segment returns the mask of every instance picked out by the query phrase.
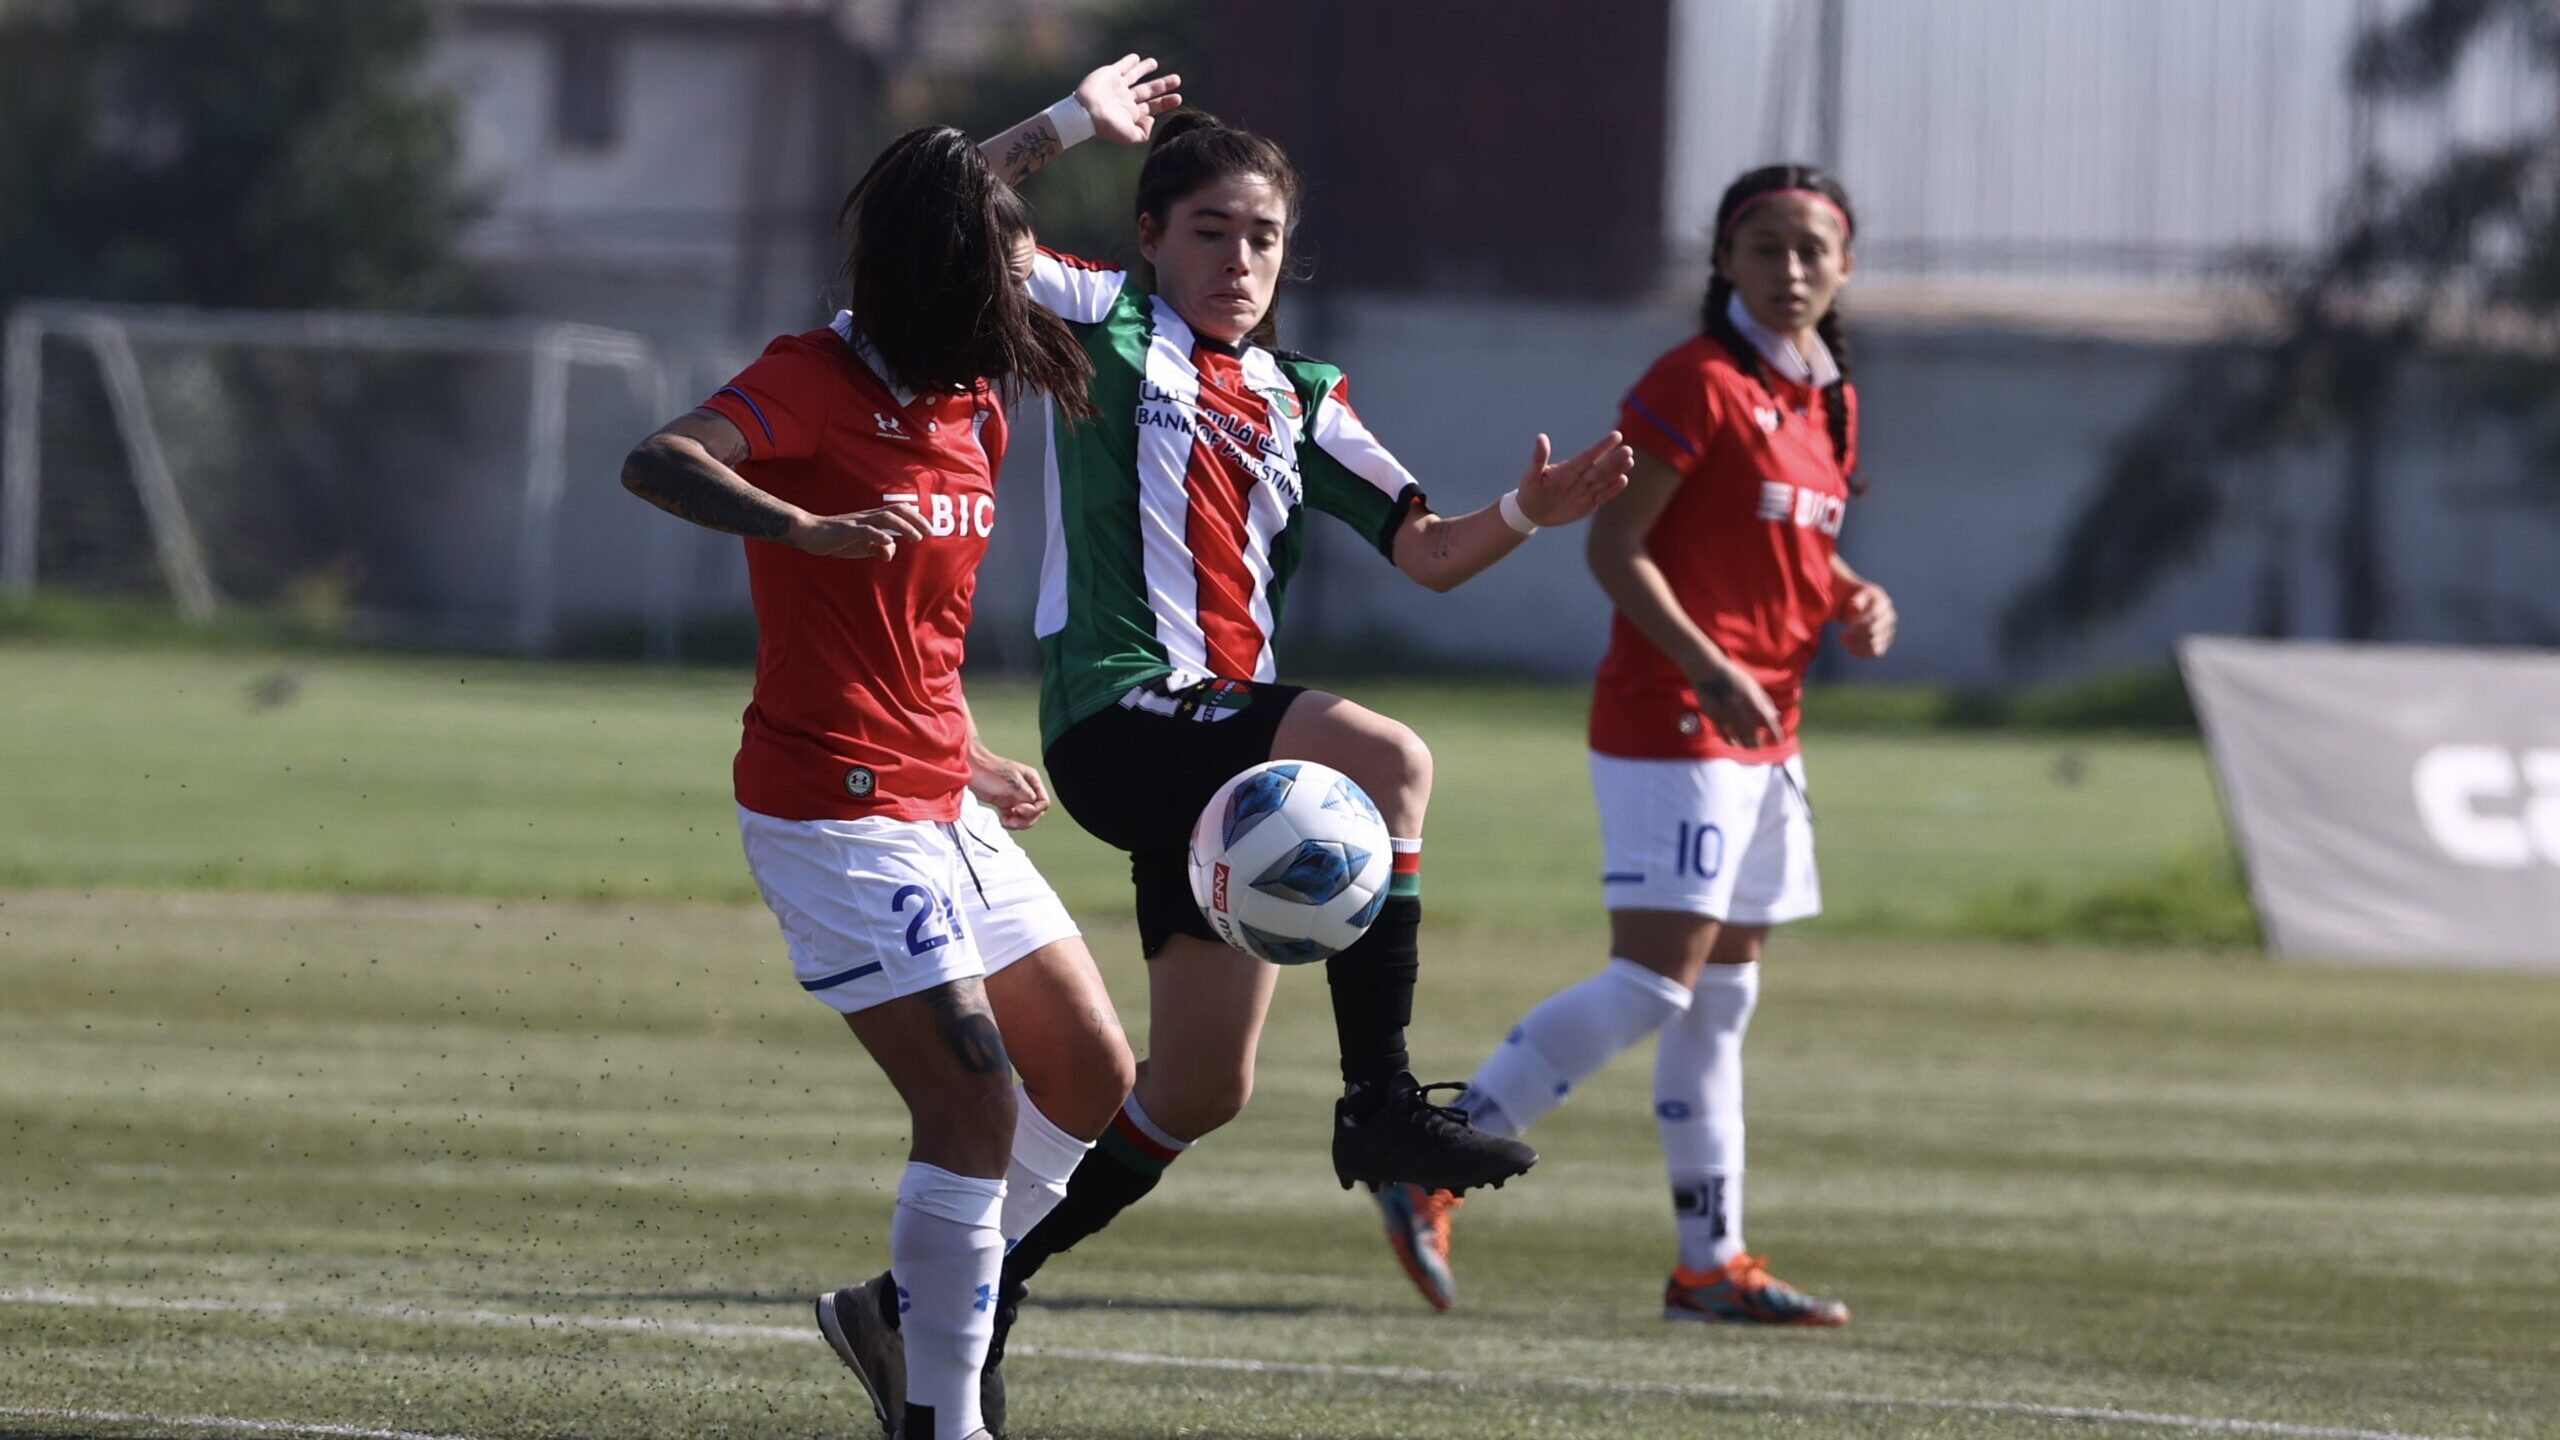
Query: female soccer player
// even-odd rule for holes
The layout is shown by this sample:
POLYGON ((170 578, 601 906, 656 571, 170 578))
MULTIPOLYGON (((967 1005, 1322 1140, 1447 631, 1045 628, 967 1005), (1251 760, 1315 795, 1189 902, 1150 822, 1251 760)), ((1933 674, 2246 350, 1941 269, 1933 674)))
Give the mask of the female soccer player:
MULTIPOLYGON (((1425 1098, 1409 1073, 1404 1037, 1417 970, 1418 867, 1432 761, 1420 738, 1400 723, 1337 696, 1277 683, 1271 642, 1311 507, 1345 521, 1420 585, 1446 591, 1508 555, 1540 527, 1578 521, 1622 490, 1632 457, 1614 432, 1559 464, 1541 435, 1516 490, 1455 519, 1431 512, 1414 480, 1353 412, 1339 370, 1277 349, 1273 305, 1302 188, 1288 157, 1271 141, 1189 110, 1158 121, 1134 200, 1141 267, 1134 273, 1043 252, 1032 269, 1032 298, 1067 321, 1094 365, 1094 416, 1051 407, 1049 533, 1036 626, 1043 647, 1042 728, 1045 757, 1060 800, 1085 829, 1130 855, 1155 1024, 1132 1098, 1073 1178, 1066 1197, 1007 1257, 997 1353, 1024 1284, 1046 1259, 1100 1229, 1153 1186, 1168 1163, 1244 1106, 1276 969, 1216 941, 1187 886, 1186 839, 1211 792, 1238 771, 1271 758, 1311 759, 1351 775, 1380 805, 1396 848, 1392 893, 1366 936, 1326 965, 1347 1092, 1337 1107, 1332 1160, 1342 1184, 1410 1181, 1454 1191, 1507 1179, 1535 1161, 1525 1144, 1479 1133, 1425 1098)), ((987 143, 1009 179, 1023 176, 1082 136, 1083 118, 1064 105, 987 143)))
MULTIPOLYGON (((744 537, 759 638, 757 676, 734 774, 744 850, 761 893, 780 921, 800 986, 840 1013, 909 1107, 914 1138, 888 1237, 893 1285, 848 1288, 818 1302, 819 1325, 870 1391, 884 1429, 911 1440, 984 1436, 979 1387, 1002 1251, 1046 1210, 1129 1088, 1132 1060, 1093 963, 1049 889, 1002 830, 1035 822, 1048 802, 1036 772, 990 754, 976 737, 957 676, 976 572, 994 520, 993 482, 1007 437, 1000 396, 1036 388, 1073 415, 1088 411, 1088 366, 1067 328, 1023 296, 1031 249, 1030 213, 962 133, 935 126, 895 140, 848 197, 850 307, 828 328, 780 338, 717 395, 644 441, 625 463, 625 486, 682 519, 744 537), (903 1361, 883 1369, 862 1363, 903 1340, 903 1361)), ((1141 139, 1178 84, 1111 66, 1079 88, 1094 125, 1127 142, 1141 139)))
MULTIPOLYGON (((1679 1258, 1666 1289, 1665 1318, 1817 1326, 1845 1324, 1847 1308, 1779 1282, 1743 1246, 1741 1044, 1759 992, 1759 962, 1770 927, 1819 911, 1810 811, 1796 736, 1798 697, 1825 623, 1840 622, 1851 655, 1873 658, 1891 646, 1897 615, 1886 591, 1855 573, 1835 549, 1856 471, 1856 406, 1835 299, 1852 271, 1853 212, 1840 183, 1810 166, 1771 166, 1742 175, 1721 197, 1701 334, 1659 358, 1623 401, 1620 423, 1638 453, 1628 494, 1593 520, 1588 563, 1618 611, 1595 684, 1589 738, 1613 956, 1604 969, 1533 1007, 1472 1079, 1459 1105, 1483 1131, 1518 1136, 1613 1056, 1658 1030, 1654 1104, 1673 1189, 1679 1258)), ((1446 1252, 1455 1195, 1409 1184, 1380 1192, 1391 1244, 1426 1300, 1444 1310, 1454 1299, 1446 1252)))

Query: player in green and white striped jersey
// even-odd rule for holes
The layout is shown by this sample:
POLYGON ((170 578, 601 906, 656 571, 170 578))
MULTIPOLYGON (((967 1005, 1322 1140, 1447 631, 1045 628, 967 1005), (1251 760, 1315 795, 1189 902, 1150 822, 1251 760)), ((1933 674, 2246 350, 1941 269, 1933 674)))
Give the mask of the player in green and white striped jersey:
MULTIPOLYGON (((1218 942, 1190 896, 1184 855, 1191 825, 1214 790, 1237 771, 1271 758, 1311 759, 1351 775, 1379 804, 1397 849, 1394 886, 1369 932, 1327 964, 1347 1091, 1337 1110, 1333 1161, 1342 1184, 1408 1182, 1455 1190, 1509 1179, 1536 1160, 1528 1147, 1472 1130, 1454 1110, 1429 1103, 1409 1073, 1404 1038, 1417 971, 1419 844, 1432 780, 1429 750, 1406 726, 1339 697, 1278 683, 1272 645, 1312 508, 1348 523, 1417 583, 1442 592, 1485 570, 1542 526, 1577 522, 1623 489, 1632 458, 1616 433, 1553 465, 1544 435, 1518 488, 1467 516, 1435 515, 1412 476, 1359 419, 1338 369, 1278 350, 1272 309, 1302 184, 1278 145, 1192 110, 1156 118, 1135 202, 1142 265, 1133 273, 1044 251, 1032 265, 1031 296, 1068 322, 1092 363, 1094 418, 1050 414, 1046 478, 1048 529, 1036 626, 1043 650, 1042 741, 1058 797, 1086 830, 1130 853, 1155 1023, 1134 1095, 1048 1216, 1017 1244, 1007 1262, 997 1344, 1032 1272, 1142 1197, 1173 1158, 1242 1109, 1277 970, 1218 942)), ((1064 102, 982 147, 1001 174, 1017 182, 1088 132, 1087 117, 1064 102)))

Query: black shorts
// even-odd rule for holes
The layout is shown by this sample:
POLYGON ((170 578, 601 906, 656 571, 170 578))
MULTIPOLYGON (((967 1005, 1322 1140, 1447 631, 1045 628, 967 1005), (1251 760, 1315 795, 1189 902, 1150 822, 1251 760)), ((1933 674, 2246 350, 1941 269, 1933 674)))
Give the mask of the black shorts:
POLYGON ((1241 771, 1269 759, 1281 719, 1304 687, 1213 678, 1175 691, 1152 681, 1068 728, 1043 756, 1058 800, 1077 823, 1098 839, 1129 854, 1143 953, 1151 959, 1175 933, 1217 940, 1189 891, 1188 843, 1197 818, 1217 789, 1241 771))

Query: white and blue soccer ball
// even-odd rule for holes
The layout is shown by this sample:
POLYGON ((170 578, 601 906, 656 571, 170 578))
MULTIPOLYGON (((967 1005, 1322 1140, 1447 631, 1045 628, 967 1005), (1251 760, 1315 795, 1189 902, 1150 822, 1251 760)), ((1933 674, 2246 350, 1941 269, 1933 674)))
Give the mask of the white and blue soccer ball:
POLYGON ((1211 926, 1231 946, 1277 964, 1302 964, 1325 959, 1358 939, 1376 919, 1388 891, 1392 862, 1388 831, 1376 806, 1357 784, 1337 771, 1313 762, 1287 760, 1262 763, 1236 775, 1216 792, 1193 827, 1188 868, 1193 895, 1211 926))

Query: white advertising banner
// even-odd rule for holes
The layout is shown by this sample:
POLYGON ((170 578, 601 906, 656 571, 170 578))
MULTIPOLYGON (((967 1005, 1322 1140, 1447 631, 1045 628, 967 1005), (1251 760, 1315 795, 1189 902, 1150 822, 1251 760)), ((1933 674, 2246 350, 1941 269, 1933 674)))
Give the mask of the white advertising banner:
POLYGON ((2373 958, 2412 963, 2496 963, 2560 971, 2560 655, 2537 651, 2406 648, 2191 637, 2180 646, 2181 667, 2205 734, 2268 945, 2279 953, 2373 958))

